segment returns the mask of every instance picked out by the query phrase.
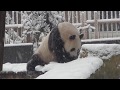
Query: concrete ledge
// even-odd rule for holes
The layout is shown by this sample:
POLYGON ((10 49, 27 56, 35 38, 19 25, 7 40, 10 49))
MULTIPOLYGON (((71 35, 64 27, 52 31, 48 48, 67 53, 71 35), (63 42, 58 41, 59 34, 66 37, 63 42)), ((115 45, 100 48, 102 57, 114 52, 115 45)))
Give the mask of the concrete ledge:
POLYGON ((116 44, 120 44, 120 37, 116 38, 110 38, 98 39, 91 39, 85 40, 81 40, 82 44, 99 44, 100 43, 111 44, 115 43, 116 44))
POLYGON ((4 54, 3 63, 8 63, 6 62, 15 63, 25 63, 29 61, 33 53, 33 44, 31 43, 23 43, 21 44, 5 44, 4 47, 4 54))

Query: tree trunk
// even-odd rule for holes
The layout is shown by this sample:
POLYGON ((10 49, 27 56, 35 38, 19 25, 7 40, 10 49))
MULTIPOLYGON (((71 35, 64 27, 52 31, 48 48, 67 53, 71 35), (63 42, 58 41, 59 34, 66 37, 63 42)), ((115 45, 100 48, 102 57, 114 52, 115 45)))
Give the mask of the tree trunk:
POLYGON ((6 11, 0 11, 0 71, 2 71, 3 58, 4 48, 4 42, 5 28, 5 21, 6 11))

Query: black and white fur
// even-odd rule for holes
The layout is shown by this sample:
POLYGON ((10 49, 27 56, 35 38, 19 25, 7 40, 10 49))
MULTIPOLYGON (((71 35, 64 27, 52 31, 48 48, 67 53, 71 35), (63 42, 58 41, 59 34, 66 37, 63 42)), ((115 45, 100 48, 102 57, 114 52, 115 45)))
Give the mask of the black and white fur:
POLYGON ((27 64, 27 71, 35 71, 35 67, 38 65, 43 65, 47 64, 52 61, 57 61, 55 62, 62 63, 67 62, 77 59, 80 51, 81 45, 81 39, 83 36, 83 34, 79 34, 78 30, 70 23, 66 22, 61 22, 63 23, 59 23, 57 27, 56 27, 45 37, 44 38, 41 44, 34 54, 33 55, 31 59, 27 64))

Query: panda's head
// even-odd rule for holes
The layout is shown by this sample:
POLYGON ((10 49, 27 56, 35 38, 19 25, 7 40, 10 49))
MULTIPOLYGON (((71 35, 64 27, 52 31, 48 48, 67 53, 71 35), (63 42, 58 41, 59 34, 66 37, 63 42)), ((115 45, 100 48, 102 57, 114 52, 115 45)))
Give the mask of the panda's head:
POLYGON ((60 23, 58 26, 59 32, 60 32, 60 36, 62 40, 64 43, 64 48, 66 52, 70 54, 70 57, 72 57, 76 59, 78 56, 80 51, 81 45, 81 40, 83 36, 83 34, 80 35, 76 27, 72 25, 73 24, 66 22, 62 22, 64 23, 60 23))
POLYGON ((80 34, 76 27, 70 23, 68 22, 61 22, 63 23, 59 23, 58 26, 51 31, 49 43, 50 44, 49 48, 52 52, 53 50, 57 56, 57 59, 59 56, 59 58, 63 60, 63 59, 66 60, 70 61, 78 58, 79 53, 81 48, 81 40, 83 36, 83 34, 80 34))

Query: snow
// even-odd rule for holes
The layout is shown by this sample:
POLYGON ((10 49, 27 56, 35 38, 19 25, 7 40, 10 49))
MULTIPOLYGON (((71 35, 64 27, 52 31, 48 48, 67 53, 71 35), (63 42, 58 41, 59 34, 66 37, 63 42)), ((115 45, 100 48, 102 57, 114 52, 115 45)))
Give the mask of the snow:
MULTIPOLYGON (((120 22, 120 19, 119 18, 116 18, 112 19, 100 19, 99 18, 98 23, 111 23, 120 22)), ((86 20, 87 23, 94 23, 94 20, 86 20)))
POLYGON ((22 46, 33 45, 33 43, 19 43, 17 44, 5 44, 4 47, 17 46, 22 46))
POLYGON ((5 25, 5 28, 19 28, 23 27, 23 24, 8 24, 10 25, 5 25))
POLYGON ((16 63, 12 64, 10 63, 7 63, 3 64, 3 71, 13 71, 17 73, 18 72, 22 71, 26 71, 26 63, 16 63))
MULTIPOLYGON (((116 55, 120 55, 120 45, 118 44, 83 44, 81 50, 81 52, 85 50, 89 51, 88 52, 88 56, 84 58, 79 58, 70 62, 66 63, 62 63, 52 62, 44 66, 39 66, 41 65, 36 66, 35 70, 36 69, 38 71, 47 72, 37 77, 36 79, 85 79, 89 78, 91 74, 95 73, 96 70, 100 68, 103 64, 103 60, 101 59, 109 59, 111 56, 116 55)), ((26 71, 26 63, 13 64, 9 63, 5 63, 4 65, 3 63, 3 71, 12 71, 17 72, 22 71, 26 71)))
POLYGON ((120 37, 116 37, 112 38, 106 38, 94 39, 90 39, 80 40, 83 42, 89 42, 98 41, 102 41, 115 40, 120 40, 120 37))
POLYGON ((104 62, 100 59, 96 57, 86 57, 88 58, 79 59, 66 63, 58 63, 52 62, 41 69, 43 72, 47 71, 46 73, 37 77, 36 79, 84 79, 89 78, 92 73, 95 73, 96 70, 100 68, 100 67, 103 63, 104 62))
MULTIPOLYGON (((62 63, 52 62, 50 64, 43 66, 39 66, 41 65, 36 66, 36 71, 43 71, 43 72, 47 71, 46 73, 37 77, 36 79, 84 79, 89 78, 92 73, 96 73, 94 72, 101 67, 103 63, 104 62, 100 59, 96 57, 88 57, 84 58, 80 59, 80 58, 70 62, 66 63, 62 63)), ((22 71, 26 71, 26 63, 22 63, 16 64, 18 63, 13 64, 9 63, 5 63, 4 65, 3 63, 3 71, 13 71, 17 73, 18 72, 22 71)))
POLYGON ((82 47, 83 50, 87 50, 90 56, 97 56, 102 59, 108 59, 112 57, 114 55, 119 55, 120 53, 120 45, 118 44, 84 44, 82 47))

